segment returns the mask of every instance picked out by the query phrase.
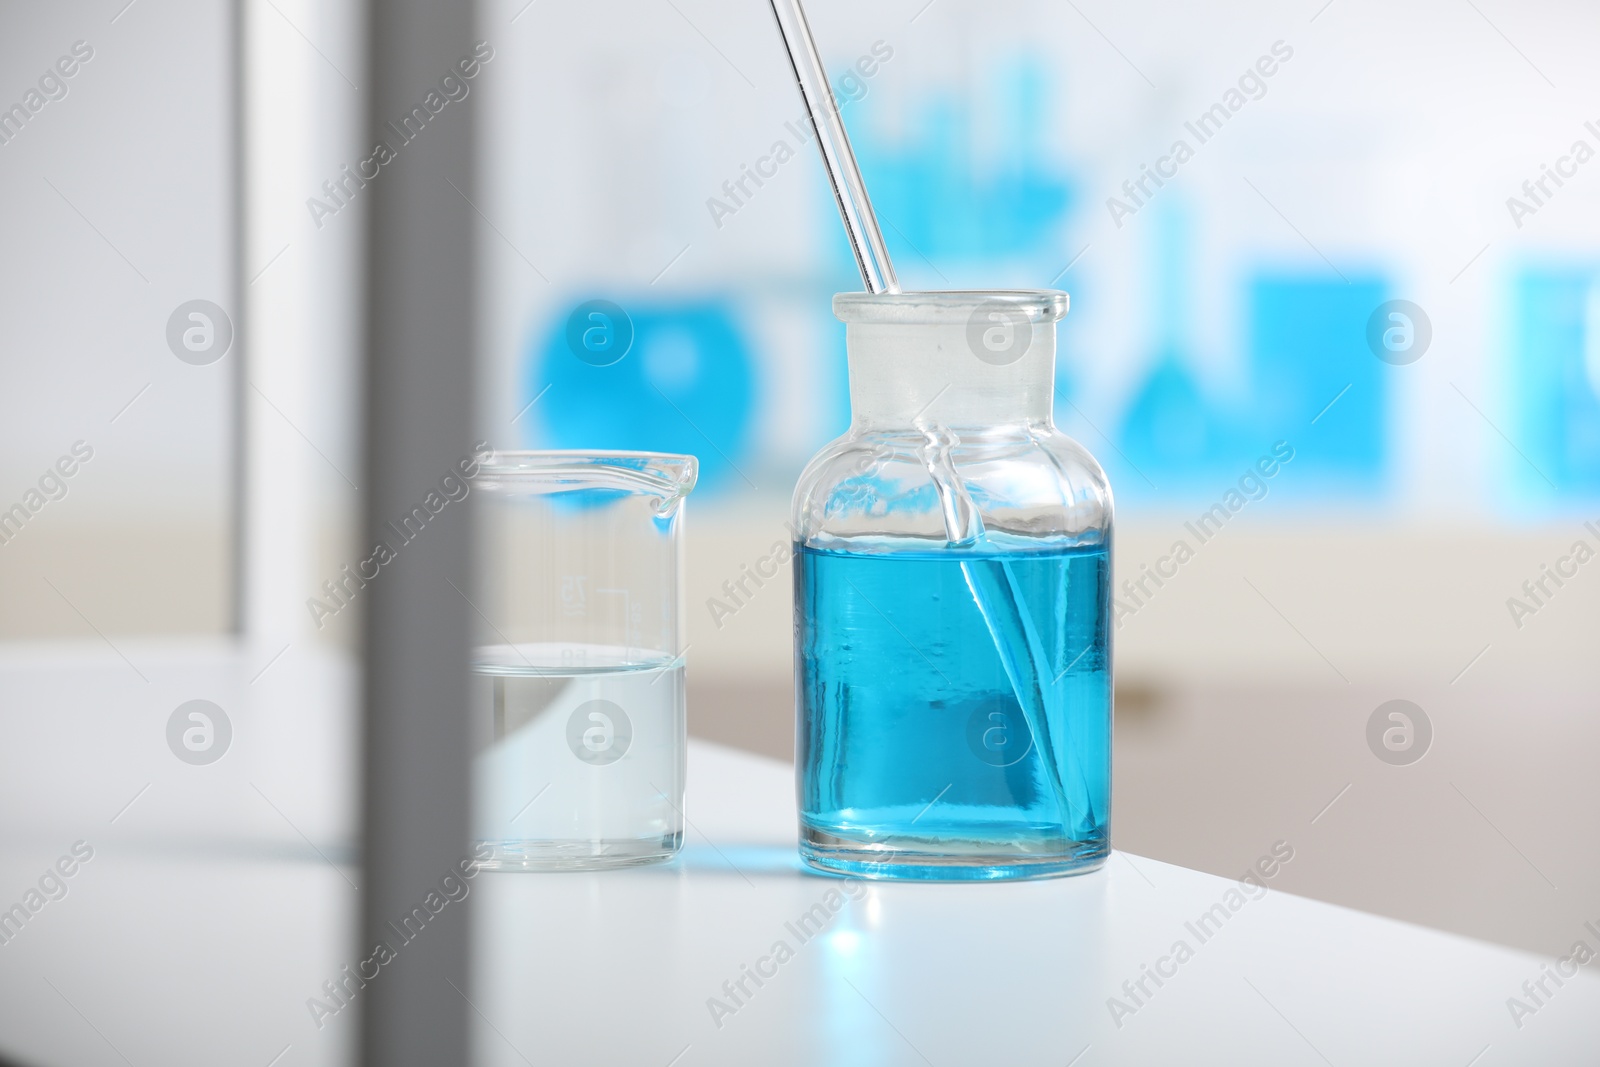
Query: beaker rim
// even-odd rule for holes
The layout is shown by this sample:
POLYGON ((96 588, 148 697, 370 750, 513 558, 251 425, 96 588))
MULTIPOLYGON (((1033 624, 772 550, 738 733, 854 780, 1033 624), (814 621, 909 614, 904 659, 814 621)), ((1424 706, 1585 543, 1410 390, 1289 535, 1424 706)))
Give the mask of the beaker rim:
POLYGON ((843 292, 833 296, 832 306, 836 318, 845 323, 875 323, 913 325, 964 324, 982 309, 1002 308, 1031 322, 1055 322, 1067 315, 1070 299, 1065 291, 1045 289, 1009 289, 1005 290, 941 290, 893 293, 843 292))
POLYGON ((663 504, 683 498, 696 486, 699 462, 694 455, 632 450, 494 450, 480 461, 479 480, 503 481, 534 492, 567 492, 601 488, 651 494, 663 497, 663 504))

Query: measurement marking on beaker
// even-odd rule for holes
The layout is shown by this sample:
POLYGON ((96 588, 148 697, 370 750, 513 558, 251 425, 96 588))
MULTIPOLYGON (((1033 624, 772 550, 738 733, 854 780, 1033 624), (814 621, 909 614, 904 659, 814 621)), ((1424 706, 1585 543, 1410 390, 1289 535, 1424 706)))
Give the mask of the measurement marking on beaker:
POLYGON ((1331 800, 1309 821, 1314 824, 1353 786, 1353 782, 1348 784, 1331 800))
POLYGON ((641 631, 642 615, 642 606, 635 606, 631 597, 631 591, 627 589, 597 588, 596 593, 618 595, 623 596, 623 610, 624 634, 626 641, 625 649, 631 660, 633 652, 641 648, 642 635, 641 631))
POLYGON ((580 617, 586 614, 587 600, 584 584, 587 580, 586 576, 576 575, 563 575, 561 581, 561 597, 564 614, 569 617, 580 617))

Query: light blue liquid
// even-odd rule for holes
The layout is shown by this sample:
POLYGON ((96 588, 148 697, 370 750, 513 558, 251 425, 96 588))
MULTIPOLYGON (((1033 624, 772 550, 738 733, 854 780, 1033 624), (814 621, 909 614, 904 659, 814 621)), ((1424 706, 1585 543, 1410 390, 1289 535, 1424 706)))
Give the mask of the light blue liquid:
POLYGON ((1072 873, 1100 865, 1107 854, 1110 783, 1111 685, 1109 654, 1109 556, 1101 546, 893 551, 796 550, 798 759, 802 856, 813 866, 870 877, 938 879, 996 879, 1072 873))

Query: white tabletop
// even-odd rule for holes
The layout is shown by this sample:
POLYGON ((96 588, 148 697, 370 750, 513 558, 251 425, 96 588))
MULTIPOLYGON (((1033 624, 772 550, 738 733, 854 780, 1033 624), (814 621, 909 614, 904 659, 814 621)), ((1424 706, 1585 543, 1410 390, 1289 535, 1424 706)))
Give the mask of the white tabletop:
MULTIPOLYGON (((441 982, 441 996, 470 996, 482 1064, 1078 1064, 1594 1064, 1600 1057, 1600 981, 1587 968, 1557 984, 1544 969, 1554 961, 1118 853, 1100 873, 1031 883, 965 885, 850 883, 807 873, 795 860, 792 770, 783 764, 705 743, 691 742, 687 847, 672 864, 592 874, 480 874, 466 899, 478 946, 473 983, 460 994, 441 982), (1508 997, 1530 1008, 1513 1019, 1508 997)), ((309 656, 249 682, 266 658, 237 651, 180 654, 127 648, 148 683, 113 656, 52 655, 0 663, 1 808, 0 908, 10 907, 75 840, 89 841, 96 852, 0 951, 0 1055, 27 1064, 236 1064, 281 1067, 344 1062, 356 1032, 348 1009, 316 1026, 305 1002, 357 955, 352 930, 361 871, 354 865, 348 667, 309 656), (174 706, 199 695, 231 708, 236 748, 211 767, 189 767, 170 755, 161 731, 174 706)))

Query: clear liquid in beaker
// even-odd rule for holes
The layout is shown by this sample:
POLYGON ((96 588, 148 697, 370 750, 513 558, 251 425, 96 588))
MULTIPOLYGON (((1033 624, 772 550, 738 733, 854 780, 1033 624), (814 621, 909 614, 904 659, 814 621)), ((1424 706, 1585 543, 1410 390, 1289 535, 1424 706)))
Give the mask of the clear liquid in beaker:
POLYGON ((486 740, 474 759, 474 837, 493 849, 487 869, 580 869, 638 864, 671 857, 681 845, 685 745, 683 658, 641 650, 577 644, 494 645, 478 649, 472 682, 476 735, 486 740))

